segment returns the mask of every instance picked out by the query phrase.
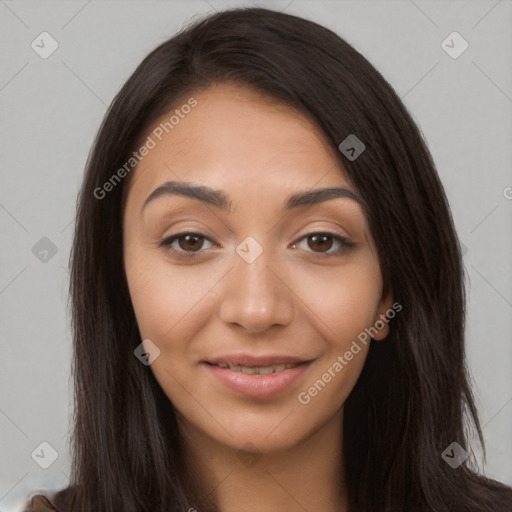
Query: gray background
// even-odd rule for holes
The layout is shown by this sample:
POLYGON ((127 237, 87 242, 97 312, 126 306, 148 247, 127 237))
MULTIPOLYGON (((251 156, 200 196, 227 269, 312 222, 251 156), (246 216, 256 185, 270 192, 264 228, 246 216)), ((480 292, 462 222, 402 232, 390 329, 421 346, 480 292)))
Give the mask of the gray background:
POLYGON ((54 490, 67 486, 69 471, 68 434, 72 392, 70 377, 71 340, 67 308, 69 277, 67 266, 73 228, 75 202, 87 154, 108 104, 142 58, 196 15, 237 5, 260 5, 310 18, 336 31, 371 61, 397 91, 422 130, 447 192, 460 238, 467 249, 464 259, 469 293, 468 330, 468 355, 488 451, 486 474, 512 485, 512 391, 511 378, 512 356, 512 234, 511 115, 512 106, 511 33, 512 6, 510 1, 289 1, 256 2, 188 1, 0 1, 1 67, 0 92, 2 126, 0 216, 2 243, 0 281, 0 295, 2 343, 0 417, 1 439, 0 512, 18 510, 27 493, 36 489, 54 490), (60 46, 48 59, 42 59, 30 46, 43 30, 49 32, 60 46), (445 52, 440 43, 455 30, 470 44, 467 50, 455 60, 445 52), (38 447, 36 460, 49 462, 50 450, 38 446, 45 440, 58 452, 58 457, 48 469, 41 468, 30 455, 38 447), (46 236, 57 249, 56 255, 40 253, 44 246, 33 246, 46 236))

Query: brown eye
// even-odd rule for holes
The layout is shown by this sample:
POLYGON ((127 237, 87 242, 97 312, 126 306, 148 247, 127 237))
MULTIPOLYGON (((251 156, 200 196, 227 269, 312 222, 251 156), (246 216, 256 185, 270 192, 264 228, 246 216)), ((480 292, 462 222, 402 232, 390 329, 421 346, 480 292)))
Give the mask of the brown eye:
POLYGON ((179 247, 185 251, 190 251, 194 252, 200 250, 204 242, 204 238, 199 235, 195 234, 186 234, 180 236, 177 238, 179 247))
POLYGON ((161 241, 159 245, 169 249, 177 253, 193 255, 195 253, 203 252, 203 249, 209 249, 212 245, 211 240, 204 235, 197 233, 188 232, 184 233, 179 233, 171 236, 161 241), (205 248, 205 243, 209 244, 205 248))
POLYGON ((301 238, 298 242, 293 244, 293 248, 299 248, 307 252, 316 254, 320 257, 335 256, 340 256, 350 249, 356 247, 356 244, 344 236, 327 232, 318 232, 316 233, 311 233, 301 238))
POLYGON ((307 237, 308 241, 308 245, 313 251, 317 252, 321 252, 328 251, 333 245, 333 237, 329 235, 325 234, 314 234, 307 237))

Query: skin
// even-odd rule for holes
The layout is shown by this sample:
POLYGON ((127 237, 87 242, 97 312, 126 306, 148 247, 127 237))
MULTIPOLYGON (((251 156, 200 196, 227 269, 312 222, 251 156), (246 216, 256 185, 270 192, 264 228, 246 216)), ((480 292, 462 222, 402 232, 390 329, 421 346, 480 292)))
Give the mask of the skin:
MULTIPOLYGON (((298 402, 298 393, 308 390, 349 347, 354 339, 392 306, 392 292, 385 294, 377 254, 364 212, 356 200, 337 198, 283 212, 286 199, 293 194, 323 187, 344 187, 355 192, 336 157, 337 148, 331 147, 317 126, 300 112, 272 101, 251 89, 233 84, 220 84, 193 95, 199 104, 145 157, 131 176, 123 215, 124 259, 130 293, 142 339, 151 339, 161 353, 149 367, 176 410, 179 427, 185 438, 188 463, 198 468, 204 485, 222 512, 254 512, 264 510, 346 510, 341 438, 344 402, 360 375, 370 345, 365 346, 306 406, 298 402), (255 355, 286 354, 312 361, 300 379, 276 397, 263 399, 248 397, 226 388, 202 361, 237 351, 255 355), (232 203, 230 213, 190 197, 164 194, 142 206, 154 189, 171 180, 207 186, 224 192, 232 203), (249 235, 264 249, 260 256, 250 264, 234 250, 249 235), (340 249, 334 238, 319 246, 306 235, 327 231, 347 237, 357 247, 340 249), (184 231, 203 234, 206 238, 187 243, 185 238, 174 241, 172 247, 159 247, 159 241, 184 231), (199 251, 193 257, 179 256, 194 249, 199 251)), ((387 323, 373 338, 380 341, 388 335, 387 323)))

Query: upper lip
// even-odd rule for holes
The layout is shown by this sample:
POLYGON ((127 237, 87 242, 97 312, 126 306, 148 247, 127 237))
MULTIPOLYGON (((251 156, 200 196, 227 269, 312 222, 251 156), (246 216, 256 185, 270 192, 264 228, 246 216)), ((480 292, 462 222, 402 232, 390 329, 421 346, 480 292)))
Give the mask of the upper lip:
POLYGON ((252 367, 259 367, 283 364, 298 364, 311 361, 302 358, 286 355, 281 355, 277 354, 269 355, 256 356, 249 354, 229 354, 220 356, 210 359, 204 361, 211 364, 216 364, 223 363, 233 365, 252 367))

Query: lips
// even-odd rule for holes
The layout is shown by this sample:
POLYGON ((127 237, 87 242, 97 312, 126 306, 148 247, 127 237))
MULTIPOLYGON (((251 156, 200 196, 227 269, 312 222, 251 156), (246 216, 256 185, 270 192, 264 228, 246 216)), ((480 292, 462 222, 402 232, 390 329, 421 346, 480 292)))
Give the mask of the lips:
POLYGON ((234 366, 257 367, 285 364, 292 364, 297 365, 306 362, 308 360, 297 357, 286 355, 277 355, 279 354, 260 356, 256 356, 248 354, 230 354, 221 356, 205 361, 208 363, 216 365, 225 364, 234 366))
POLYGON ((227 363, 218 363, 216 366, 223 368, 229 368, 231 371, 235 371, 250 375, 258 374, 259 375, 268 375, 272 374, 277 373, 286 369, 294 368, 298 364, 279 364, 275 365, 255 366, 249 366, 235 365, 227 363))
POLYGON ((254 398, 269 398, 277 396, 291 387, 307 369, 312 361, 296 357, 283 355, 254 356, 247 354, 233 354, 215 358, 204 362, 206 367, 212 375, 226 387, 240 394, 254 398))

